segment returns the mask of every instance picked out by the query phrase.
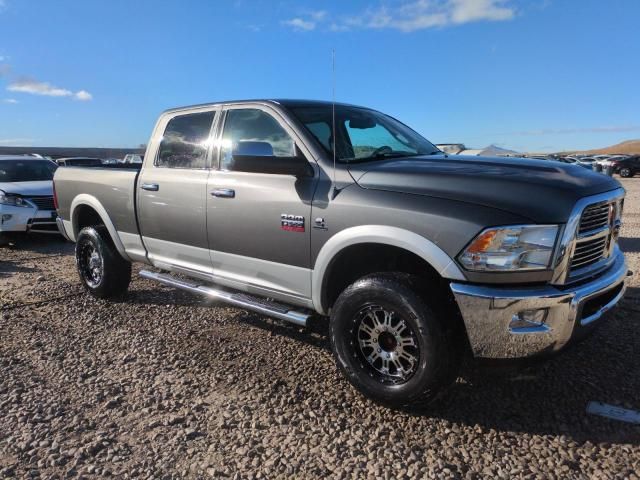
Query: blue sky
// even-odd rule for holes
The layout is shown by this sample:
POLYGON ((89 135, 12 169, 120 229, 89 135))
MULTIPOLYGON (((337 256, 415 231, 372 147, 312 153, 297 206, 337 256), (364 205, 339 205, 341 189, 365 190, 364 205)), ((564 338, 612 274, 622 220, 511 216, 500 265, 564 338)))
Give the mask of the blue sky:
POLYGON ((146 143, 157 115, 165 108, 217 100, 267 97, 327 99, 331 98, 331 49, 337 50, 337 100, 374 107, 403 120, 435 143, 462 142, 473 148, 493 143, 521 151, 547 151, 598 147, 640 137, 640 36, 638 32, 640 0, 397 0, 342 1, 242 0, 231 1, 95 0, 0 0, 0 145, 75 146, 135 146, 146 143))

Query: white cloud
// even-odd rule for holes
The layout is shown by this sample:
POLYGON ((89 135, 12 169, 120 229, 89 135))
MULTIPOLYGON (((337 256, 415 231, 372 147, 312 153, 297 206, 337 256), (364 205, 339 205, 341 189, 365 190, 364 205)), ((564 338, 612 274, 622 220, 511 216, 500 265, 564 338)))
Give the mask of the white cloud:
POLYGON ((513 19, 515 13, 514 9, 506 6, 507 1, 503 0, 451 0, 451 19, 453 23, 460 24, 478 21, 501 21, 513 19))
POLYGON ((299 31, 310 31, 316 29, 316 22, 309 20, 305 20, 301 18, 292 18, 294 19, 287 20, 282 22, 283 24, 293 28, 294 30, 299 31))
POLYGON ((320 21, 324 20, 327 14, 327 12, 323 10, 319 10, 321 11, 312 11, 308 13, 309 17, 316 21, 320 21))
POLYGON ((327 16, 327 12, 323 10, 319 10, 315 11, 309 11, 298 17, 283 21, 282 23, 292 28, 297 31, 311 31, 315 29, 319 23, 323 22, 327 16))
MULTIPOLYGON (((505 21, 514 18, 516 12, 514 8, 510 6, 512 0, 403 0, 392 7, 387 4, 365 10, 357 14, 347 16, 334 20, 326 26, 333 31, 342 31, 354 29, 390 29, 408 32, 438 27, 442 27, 482 21, 505 21)), ((321 24, 326 24, 329 15, 324 11, 310 13, 304 16, 289 20, 284 23, 298 30, 313 30, 321 24)))
POLYGON ((77 92, 76 92, 74 96, 76 100, 83 101, 89 101, 93 98, 91 94, 85 90, 81 90, 77 92))
POLYGON ((73 95, 71 91, 66 89, 55 87, 48 83, 30 79, 21 79, 10 84, 7 88, 9 91, 49 96, 61 97, 73 95))
POLYGON ((19 103, 18 100, 17 100, 13 98, 6 98, 2 100, 3 103, 8 104, 17 104, 19 103))
POLYGON ((91 100, 92 98, 91 94, 85 90, 81 90, 75 93, 70 90, 64 88, 56 87, 46 82, 42 82, 32 79, 26 78, 22 78, 11 83, 7 88, 8 91, 32 94, 36 95, 58 97, 72 97, 78 100, 84 101, 91 100))

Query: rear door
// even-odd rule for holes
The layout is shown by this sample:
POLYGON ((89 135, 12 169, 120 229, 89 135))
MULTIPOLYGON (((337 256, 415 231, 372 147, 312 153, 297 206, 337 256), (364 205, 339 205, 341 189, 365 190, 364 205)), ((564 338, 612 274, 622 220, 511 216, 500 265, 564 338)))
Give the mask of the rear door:
POLYGON ((309 152, 300 151, 301 143, 295 132, 277 112, 263 105, 249 105, 226 107, 219 149, 219 169, 213 169, 208 183, 207 210, 209 243, 214 275, 218 283, 305 306, 311 295, 310 248, 310 219, 313 194, 317 179, 317 167, 313 177, 297 178, 291 175, 242 172, 235 169, 232 153, 240 142, 263 145, 270 144, 274 156, 293 156, 297 151, 310 159, 309 152))
POLYGON ((206 216, 207 182, 210 169, 210 138, 220 109, 210 107, 167 115, 159 124, 150 154, 154 156, 148 160, 141 172, 137 187, 139 220, 141 234, 151 262, 158 267, 184 271, 191 274, 209 277, 212 273, 207 237, 206 216))

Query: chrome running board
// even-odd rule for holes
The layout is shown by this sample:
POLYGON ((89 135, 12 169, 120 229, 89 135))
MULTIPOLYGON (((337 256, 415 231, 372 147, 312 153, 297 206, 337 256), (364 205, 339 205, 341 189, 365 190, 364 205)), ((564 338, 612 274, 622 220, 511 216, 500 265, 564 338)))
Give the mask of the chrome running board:
POLYGON ((274 302, 263 298, 243 293, 232 292, 215 288, 209 285, 197 283, 193 281, 182 280, 166 274, 157 273, 145 270, 141 270, 139 274, 143 278, 155 281, 165 285, 187 291, 193 293, 203 295, 229 304, 238 307, 293 323, 300 326, 305 326, 312 314, 293 310, 288 306, 284 304, 274 302))

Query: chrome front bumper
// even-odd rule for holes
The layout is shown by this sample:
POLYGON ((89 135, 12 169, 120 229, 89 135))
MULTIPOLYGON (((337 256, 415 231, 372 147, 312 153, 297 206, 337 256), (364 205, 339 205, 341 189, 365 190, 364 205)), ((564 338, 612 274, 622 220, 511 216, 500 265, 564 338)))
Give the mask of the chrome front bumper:
POLYGON ((623 297, 628 269, 622 252, 616 247, 615 260, 612 266, 596 278, 585 283, 564 288, 551 286, 533 287, 496 287, 457 283, 452 283, 451 287, 461 312, 472 349, 475 357, 496 359, 521 358, 556 352, 564 347, 575 336, 599 319, 623 297), (520 313, 529 311, 539 312, 544 321, 523 326, 523 322, 516 322, 520 313))

